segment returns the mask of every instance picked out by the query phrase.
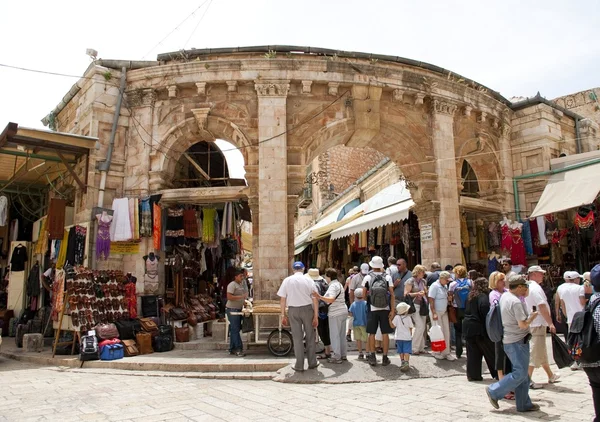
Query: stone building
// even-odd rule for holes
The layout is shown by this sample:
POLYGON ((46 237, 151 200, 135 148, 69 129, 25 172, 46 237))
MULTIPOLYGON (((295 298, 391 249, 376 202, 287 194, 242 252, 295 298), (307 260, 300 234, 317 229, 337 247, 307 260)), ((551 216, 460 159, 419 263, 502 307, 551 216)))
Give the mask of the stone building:
MULTIPOLYGON (((162 192, 167 197, 247 198, 252 213, 255 292, 260 299, 273 297, 282 278, 288 275, 293 252, 295 216, 299 198, 303 193, 308 166, 316 161, 329 168, 345 166, 335 162, 342 147, 374 150, 369 166, 386 156, 409 182, 419 224, 431 224, 434 236, 421 242, 422 262, 461 262, 460 211, 515 214, 513 178, 547 167, 550 158, 569 152, 598 149, 597 124, 581 122, 582 116, 568 110, 568 104, 552 103, 538 97, 514 104, 487 87, 439 67, 398 57, 300 47, 273 46, 224 49, 191 50, 159 55, 157 61, 96 60, 45 120, 57 131, 99 137, 99 148, 89 157, 88 179, 93 188, 76 194, 76 221, 89 221, 93 206, 109 206, 113 198, 162 192), (201 142, 209 142, 223 138, 240 149, 244 157, 247 186, 212 186, 204 188, 174 189, 176 174, 186 152, 201 142), (115 129, 114 147, 109 142, 122 78, 124 82, 124 100, 115 129), (99 169, 109 154, 111 162, 104 177, 99 169), (478 183, 464 184, 466 173, 474 174, 478 183), (105 186, 98 205, 98 191, 105 177, 105 186), (585 139, 579 147, 575 138, 585 139)), ((523 214, 532 209, 541 180, 518 185, 523 214)), ((114 256, 108 264, 141 274, 143 261, 137 256, 114 256)), ((332 171, 326 172, 336 194, 352 177, 336 179, 332 171)), ((140 255, 150 252, 153 244, 143 242, 140 255)), ((86 167, 82 162, 76 171, 85 173, 86 167)))

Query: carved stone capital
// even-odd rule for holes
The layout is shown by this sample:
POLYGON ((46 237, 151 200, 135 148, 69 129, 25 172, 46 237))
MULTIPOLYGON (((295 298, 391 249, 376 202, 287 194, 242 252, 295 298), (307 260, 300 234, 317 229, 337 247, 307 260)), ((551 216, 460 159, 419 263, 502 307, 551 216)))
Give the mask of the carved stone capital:
POLYGON ((260 81, 256 80, 255 83, 255 88, 259 97, 287 97, 290 87, 289 80, 285 81, 260 81))
POLYGON ((393 92, 393 101, 396 102, 403 102, 404 91, 400 89, 394 89, 393 92))
POLYGON ((466 116, 470 116, 472 111, 472 107, 470 106, 465 106, 464 110, 463 111, 464 115, 466 116))
POLYGON ((487 117, 487 113, 482 111, 477 116, 477 121, 478 123, 482 123, 486 121, 487 117))
POLYGON ((493 118, 491 121, 493 129, 494 127, 496 130, 499 126, 499 120, 497 118, 493 118))
POLYGON ((333 95, 336 96, 338 95, 339 83, 335 82, 329 82, 328 85, 328 91, 329 95, 333 95))
POLYGON ((174 98, 177 97, 177 92, 178 90, 176 85, 172 85, 167 87, 168 91, 168 95, 170 98, 174 98))
POLYGON ((302 93, 311 93, 311 90, 313 81, 301 81, 302 85, 302 93))
POLYGON ((208 114, 209 114, 211 107, 207 107, 205 108, 192 109, 191 112, 193 113, 199 128, 201 131, 206 129, 207 125, 208 114))
POLYGON ((195 84, 197 88, 197 91, 198 95, 206 95, 206 87, 207 83, 205 82, 199 82, 195 84))
POLYGON ((423 105, 424 101, 424 99, 426 95, 422 93, 419 93, 415 94, 415 100, 414 104, 417 105, 423 105))
POLYGON ((506 122, 504 122, 502 126, 502 135, 505 137, 509 137, 511 133, 512 129, 510 125, 506 122))
POLYGON ((226 81, 227 87, 228 92, 237 92, 238 82, 239 81, 226 81))
POLYGON ((454 104, 449 101, 445 100, 439 99, 434 98, 432 102, 432 111, 435 113, 439 113, 453 116, 457 109, 457 105, 454 104))

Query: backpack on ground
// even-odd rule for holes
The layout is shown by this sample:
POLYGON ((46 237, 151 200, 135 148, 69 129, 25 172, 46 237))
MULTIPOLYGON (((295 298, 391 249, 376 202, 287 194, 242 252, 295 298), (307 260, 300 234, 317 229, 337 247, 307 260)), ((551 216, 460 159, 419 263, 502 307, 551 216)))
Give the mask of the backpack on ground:
POLYGON ((496 343, 502 341, 504 332, 499 303, 496 299, 492 305, 486 316, 486 329, 488 336, 492 342, 496 343))
POLYGON ((600 339, 594 325, 594 312, 600 304, 600 300, 596 300, 593 305, 588 304, 584 310, 576 313, 575 314, 571 323, 567 341, 569 349, 574 360, 586 363, 592 363, 600 360, 600 339))
POLYGON ((388 294, 389 292, 388 283, 385 277, 385 274, 377 274, 372 272, 370 274, 371 280, 369 284, 370 296, 370 303, 373 307, 378 308, 384 308, 388 306, 388 294))
POLYGON ((98 337, 94 336, 86 335, 81 337, 80 353, 79 357, 80 361, 99 360, 99 348, 97 338, 98 337))
POLYGON ((465 278, 457 280, 457 284, 454 290, 454 294, 457 306, 460 309, 465 309, 469 293, 471 290, 471 286, 468 279, 465 278))

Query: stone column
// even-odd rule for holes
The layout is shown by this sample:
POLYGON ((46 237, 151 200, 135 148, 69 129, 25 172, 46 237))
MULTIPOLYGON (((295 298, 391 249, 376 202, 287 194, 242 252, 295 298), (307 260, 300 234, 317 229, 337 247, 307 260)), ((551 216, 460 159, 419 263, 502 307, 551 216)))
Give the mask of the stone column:
POLYGON ((253 246, 254 252, 253 261, 258 271, 254 270, 255 280, 255 294, 258 299, 274 299, 281 282, 290 272, 290 266, 288 248, 288 198, 287 165, 286 108, 287 95, 290 87, 289 81, 267 81, 257 80, 254 85, 258 95, 258 165, 257 196, 259 213, 257 217, 260 233, 252 233, 257 239, 253 246))
POLYGON ((443 99, 433 98, 432 103, 432 137, 437 183, 435 199, 428 201, 428 195, 424 195, 417 207, 417 213, 421 230, 422 263, 427 266, 436 261, 443 265, 452 264, 462 262, 458 186, 458 179, 456 167, 454 136, 454 116, 457 106, 443 99), (432 224, 430 229, 428 224, 432 224))

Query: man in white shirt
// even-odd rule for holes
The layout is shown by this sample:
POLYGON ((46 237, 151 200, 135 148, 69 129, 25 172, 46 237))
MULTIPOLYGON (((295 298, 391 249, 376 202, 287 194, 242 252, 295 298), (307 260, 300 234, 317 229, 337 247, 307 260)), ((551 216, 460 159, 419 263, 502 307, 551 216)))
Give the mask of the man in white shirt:
POLYGON ((304 342, 306 342, 306 352, 308 363, 308 368, 313 369, 319 366, 316 356, 315 328, 318 326, 318 301, 312 294, 317 291, 314 282, 303 274, 305 268, 303 262, 295 262, 293 265, 294 274, 284 279, 277 294, 280 298, 280 304, 281 314, 283 318, 282 324, 287 326, 289 316, 289 324, 291 328, 294 346, 294 352, 296 359, 296 363, 292 368, 298 372, 304 371, 304 342), (288 309, 288 314, 286 317, 286 305, 288 309))
POLYGON ((367 321, 367 333, 369 334, 367 351, 369 352, 368 361, 371 366, 375 366, 377 362, 375 351, 375 336, 379 327, 383 336, 382 342, 383 352, 382 366, 386 366, 391 363, 388 357, 389 343, 389 334, 394 332, 389 323, 390 319, 393 319, 395 311, 395 301, 392 277, 384 273, 384 268, 383 259, 378 256, 374 256, 368 265, 372 268, 372 272, 365 276, 363 280, 363 287, 368 290, 370 309, 367 321), (387 296, 380 305, 383 293, 387 296), (385 293, 383 286, 387 286, 387 290, 385 293))
MULTIPOLYGON (((576 271, 566 271, 563 275, 565 282, 559 286, 556 293, 555 308, 557 321, 561 322, 561 315, 559 311, 559 305, 563 313, 567 318, 567 326, 569 331, 571 323, 575 314, 583 310, 587 301, 585 295, 585 289, 583 285, 580 285, 580 280, 582 276, 576 271)), ((577 370, 580 368, 578 360, 571 367, 572 370, 577 370)))
POLYGON ((529 289, 529 293, 525 300, 529 313, 537 311, 539 315, 534 319, 530 326, 531 340, 530 360, 528 372, 530 380, 530 388, 535 389, 542 388, 541 385, 534 383, 531 379, 534 369, 541 366, 547 374, 549 383, 555 383, 561 376, 557 373, 553 373, 549 365, 546 342, 546 327, 549 327, 551 333, 556 333, 556 329, 553 323, 549 307, 546 296, 540 285, 544 282, 544 276, 546 272, 538 265, 528 268, 529 289))

